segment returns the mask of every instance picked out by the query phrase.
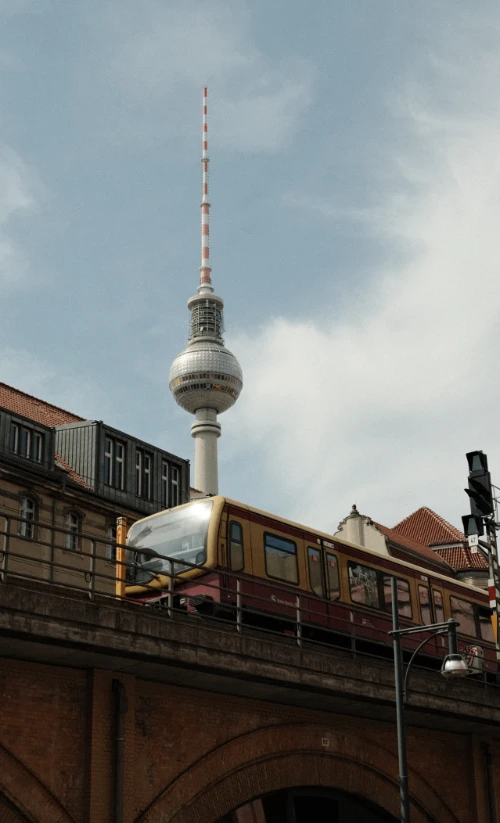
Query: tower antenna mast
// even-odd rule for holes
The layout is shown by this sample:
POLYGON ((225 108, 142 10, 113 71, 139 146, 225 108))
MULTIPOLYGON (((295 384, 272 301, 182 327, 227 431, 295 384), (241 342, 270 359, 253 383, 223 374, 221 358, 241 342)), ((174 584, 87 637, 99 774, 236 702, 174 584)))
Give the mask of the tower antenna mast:
POLYGON ((218 469, 217 440, 222 432, 217 416, 231 407, 237 401, 243 385, 241 368, 236 358, 223 344, 223 300, 214 294, 211 277, 209 233, 210 207, 208 189, 208 150, 207 87, 203 91, 202 133, 201 265, 198 292, 187 301, 191 315, 188 345, 175 359, 170 370, 170 388, 177 403, 196 417, 190 431, 195 440, 194 485, 197 491, 209 495, 218 494, 218 469))

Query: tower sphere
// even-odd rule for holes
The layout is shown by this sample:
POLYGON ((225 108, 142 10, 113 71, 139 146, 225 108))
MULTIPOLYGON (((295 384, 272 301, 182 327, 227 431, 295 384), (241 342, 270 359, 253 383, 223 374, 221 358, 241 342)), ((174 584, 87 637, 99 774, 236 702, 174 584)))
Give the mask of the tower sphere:
POLYGON ((212 408, 219 414, 229 409, 238 399, 243 385, 241 368, 235 356, 217 340, 200 339, 192 342, 176 357, 171 366, 169 380, 170 389, 177 403, 188 412, 194 413, 200 408, 212 408))

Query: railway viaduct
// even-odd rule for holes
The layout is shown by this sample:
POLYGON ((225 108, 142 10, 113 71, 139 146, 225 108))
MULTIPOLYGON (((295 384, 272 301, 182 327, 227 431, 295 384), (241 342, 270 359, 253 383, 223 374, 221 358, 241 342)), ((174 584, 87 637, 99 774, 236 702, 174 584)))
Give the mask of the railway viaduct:
MULTIPOLYGON (((14 580, 0 586, 1 719, 0 750, 0 823, 213 823, 232 820, 261 822, 252 800, 272 792, 288 792, 297 787, 335 794, 358 811, 334 821, 395 821, 399 817, 392 661, 352 655, 346 651, 296 647, 291 640, 237 632, 192 618, 168 619, 162 614, 112 600, 90 600, 82 594, 14 580), (243 806, 236 818, 230 812, 243 806)), ((444 681, 436 672, 412 671, 410 704, 407 711, 409 772, 413 823, 495 823, 500 820, 500 689, 471 681, 444 681)), ((286 820, 276 815, 268 823, 286 820)))

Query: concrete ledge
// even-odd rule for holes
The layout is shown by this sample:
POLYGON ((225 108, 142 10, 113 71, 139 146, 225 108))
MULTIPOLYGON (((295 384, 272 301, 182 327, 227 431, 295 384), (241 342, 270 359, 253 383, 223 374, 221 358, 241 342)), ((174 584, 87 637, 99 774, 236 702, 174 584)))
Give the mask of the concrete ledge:
MULTIPOLYGON (((220 626, 196 617, 175 616, 174 620, 143 607, 102 598, 90 601, 87 596, 43 584, 21 585, 19 580, 0 585, 0 653, 5 656, 79 668, 102 668, 130 673, 138 677, 312 708, 390 719, 394 717, 394 680, 392 662, 335 649, 299 648, 290 640, 256 633, 238 635, 233 627, 220 626)), ((415 668, 411 675, 410 705, 407 712, 409 722, 443 727, 454 718, 460 717, 467 731, 479 733, 497 724, 500 737, 500 688, 466 680, 446 681, 436 673, 415 668)))

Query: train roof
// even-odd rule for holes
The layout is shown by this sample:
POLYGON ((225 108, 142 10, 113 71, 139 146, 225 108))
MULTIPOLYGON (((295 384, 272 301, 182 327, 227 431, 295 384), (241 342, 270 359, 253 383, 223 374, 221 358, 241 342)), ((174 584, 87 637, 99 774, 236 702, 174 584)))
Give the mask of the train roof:
MULTIPOLYGON (((335 542, 358 550, 377 559, 384 558, 399 566, 411 569, 427 576, 447 582, 464 589, 480 598, 487 598, 487 591, 436 571, 430 570, 426 567, 398 559, 388 554, 386 555, 361 545, 349 542, 343 538, 322 531, 240 502, 221 495, 197 498, 174 508, 179 509, 210 499, 215 500, 220 500, 228 504, 290 526, 306 532, 312 533, 325 540, 335 542)), ((152 519, 164 512, 158 512, 142 520, 152 519)))

